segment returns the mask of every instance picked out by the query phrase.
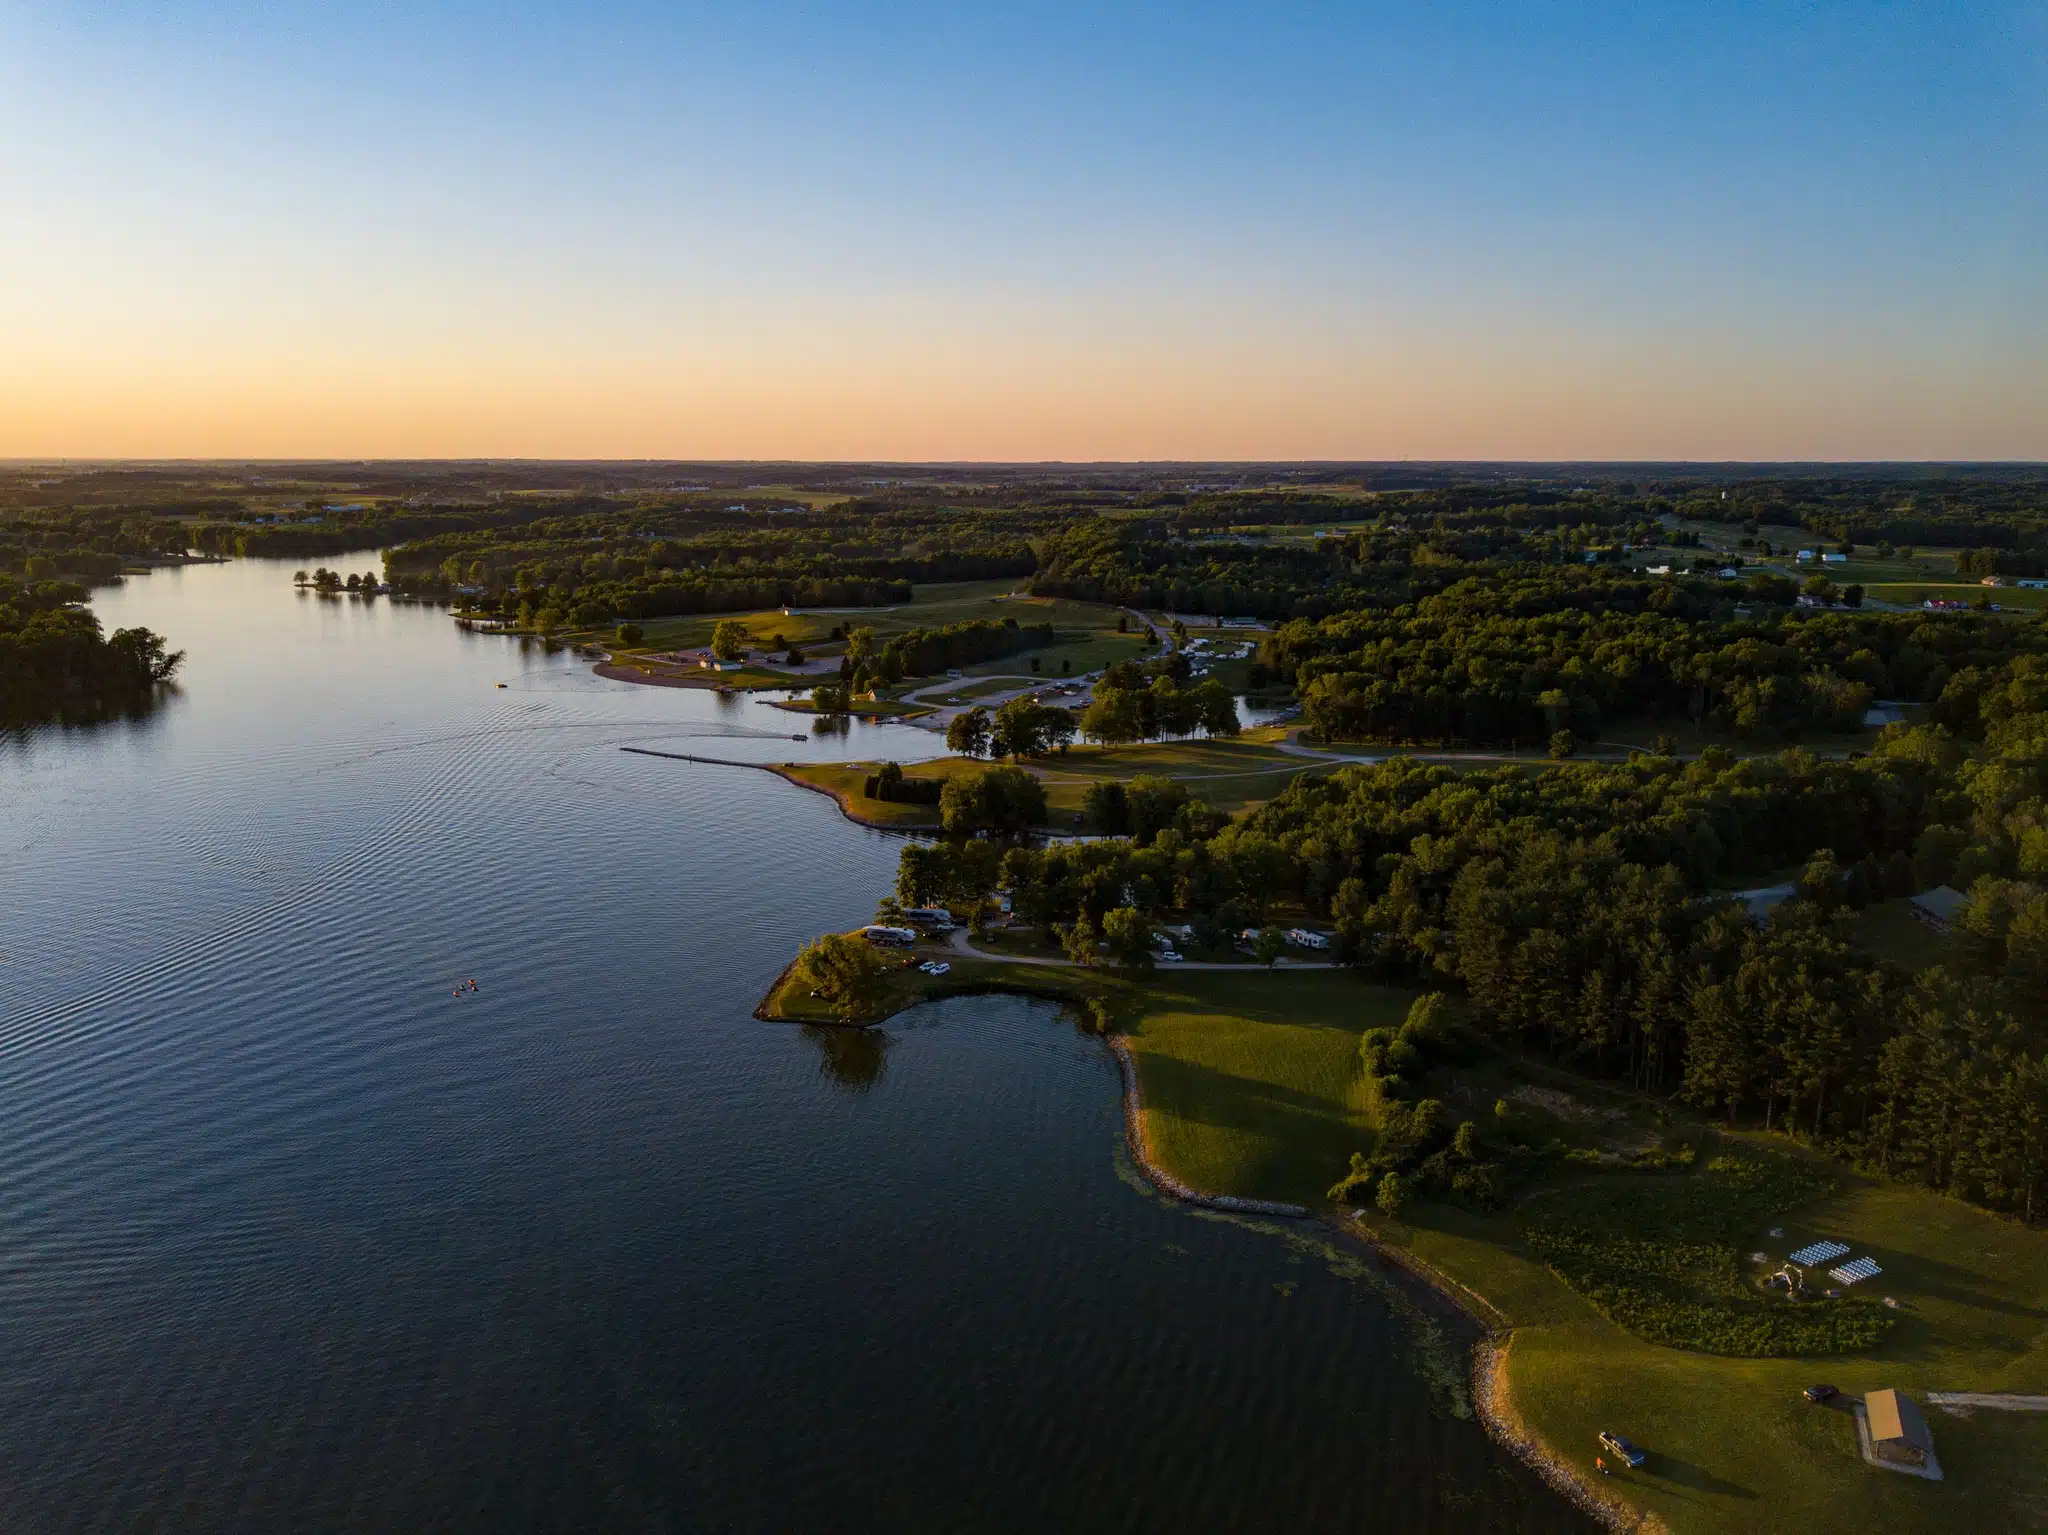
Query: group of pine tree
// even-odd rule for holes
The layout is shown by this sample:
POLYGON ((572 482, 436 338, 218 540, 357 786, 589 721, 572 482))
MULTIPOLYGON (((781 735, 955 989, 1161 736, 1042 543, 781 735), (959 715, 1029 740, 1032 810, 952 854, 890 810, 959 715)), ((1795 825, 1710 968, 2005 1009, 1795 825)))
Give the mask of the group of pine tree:
POLYGON ((1129 836, 1045 845, 958 839, 904 851, 895 899, 971 911, 1002 888, 1019 916, 1083 956, 1120 925, 1186 923, 1205 944, 1276 921, 1314 920, 1335 932, 1335 957, 1377 979, 1458 993, 1473 1024, 1499 1039, 1748 1124, 1794 1133, 1883 1173, 2035 1219, 2048 1211, 2048 715, 2040 661, 2021 655, 1986 679, 1970 733, 1939 725, 1887 727, 1867 756, 1828 759, 1802 748, 1747 759, 1716 747, 1689 761, 1645 754, 1628 761, 1462 772, 1403 759, 1301 777, 1271 802, 1230 819, 1181 794, 1150 801, 1129 836), (1967 892, 1948 963, 1915 973, 1857 943, 1854 919, 1863 907, 1946 884, 1967 892), (1730 893, 1791 861, 1802 865, 1793 897, 1759 921, 1730 893))

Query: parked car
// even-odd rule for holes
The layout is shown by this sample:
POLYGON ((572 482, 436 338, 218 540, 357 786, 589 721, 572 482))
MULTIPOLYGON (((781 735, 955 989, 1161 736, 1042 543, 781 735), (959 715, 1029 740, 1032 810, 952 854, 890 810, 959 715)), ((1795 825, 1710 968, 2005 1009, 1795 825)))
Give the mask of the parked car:
POLYGON ((1625 1437, 1611 1432, 1603 1431, 1598 1436, 1600 1445, 1632 1468, 1640 1467, 1646 1459, 1645 1453, 1625 1437))
POLYGON ((1177 950, 1170 948, 1161 949, 1158 958, 1165 962, 1179 962, 1184 958, 1177 950))
POLYGON ((1833 1385, 1819 1384, 1804 1388, 1803 1395, 1807 1401, 1818 1404, 1832 1401, 1840 1395, 1839 1389, 1833 1385))
POLYGON ((928 960, 917 967, 923 972, 933 976, 939 976, 948 973, 951 967, 949 962, 934 960, 928 960))

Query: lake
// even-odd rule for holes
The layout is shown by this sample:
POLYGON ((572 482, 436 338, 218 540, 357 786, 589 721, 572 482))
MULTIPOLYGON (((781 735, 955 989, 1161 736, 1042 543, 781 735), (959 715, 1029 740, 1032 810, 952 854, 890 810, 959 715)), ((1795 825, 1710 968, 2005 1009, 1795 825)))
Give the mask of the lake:
POLYGON ((860 1036, 758 1023, 750 1009, 799 942, 869 916, 900 845, 770 774, 624 754, 621 744, 753 760, 937 755, 937 739, 905 726, 854 725, 847 739, 790 740, 808 722, 748 700, 601 681, 569 654, 460 630, 439 610, 297 594, 285 561, 160 570, 94 597, 108 627, 147 623, 190 654, 177 693, 145 720, 0 738, 0 1497, 8 1530, 1190 1530, 1565 1531, 1588 1527, 1460 1415, 1454 1356, 1378 1274, 1287 1229, 1188 1211, 1149 1193, 1127 1163, 1113 1061, 1050 1004, 957 998, 860 1036))

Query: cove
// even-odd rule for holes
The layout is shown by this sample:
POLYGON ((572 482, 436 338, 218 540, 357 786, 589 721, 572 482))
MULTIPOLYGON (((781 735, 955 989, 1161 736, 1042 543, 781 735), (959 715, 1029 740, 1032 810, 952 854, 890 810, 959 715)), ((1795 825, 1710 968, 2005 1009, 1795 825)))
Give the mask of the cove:
POLYGON ((798 942, 864 915, 899 846, 773 776, 619 752, 621 745, 755 762, 937 754, 934 737, 891 725, 795 743, 787 716, 742 699, 605 682, 571 656, 459 630, 438 610, 301 597, 286 562, 246 561, 137 576, 94 600, 108 626, 147 623, 189 654, 180 689, 146 720, 0 737, 0 1488, 16 1529, 1582 1530, 1586 1524, 1461 1417, 1423 1335, 1370 1276, 1272 1230, 1163 1203, 1130 1173, 1114 1060, 1046 1003, 979 996, 916 1009, 869 1036, 761 1024, 750 1009, 798 942))

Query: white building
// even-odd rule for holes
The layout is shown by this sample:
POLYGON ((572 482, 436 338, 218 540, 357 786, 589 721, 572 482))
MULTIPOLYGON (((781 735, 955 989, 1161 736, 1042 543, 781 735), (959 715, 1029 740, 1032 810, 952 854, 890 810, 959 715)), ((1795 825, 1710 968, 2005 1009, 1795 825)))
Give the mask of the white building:
POLYGON ((1301 928, 1296 928, 1288 931, 1286 935, 1287 942, 1292 946, 1315 950, 1327 950, 1330 946, 1330 939, 1328 935, 1301 928))

